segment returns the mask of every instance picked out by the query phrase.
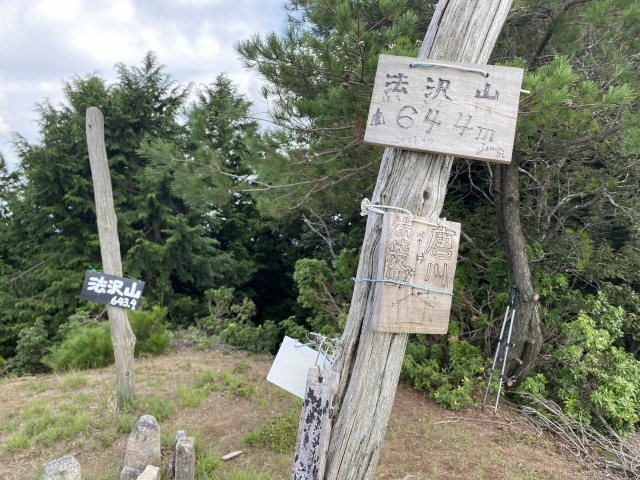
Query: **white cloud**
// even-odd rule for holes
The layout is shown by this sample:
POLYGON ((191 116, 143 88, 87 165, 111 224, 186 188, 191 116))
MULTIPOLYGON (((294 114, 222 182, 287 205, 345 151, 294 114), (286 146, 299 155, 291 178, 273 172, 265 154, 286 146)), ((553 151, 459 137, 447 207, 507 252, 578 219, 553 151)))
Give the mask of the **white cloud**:
POLYGON ((216 76, 224 72, 237 84, 240 92, 257 104, 257 111, 264 111, 259 94, 260 77, 244 70, 233 47, 235 43, 254 34, 278 30, 284 19, 281 6, 284 0, 236 0, 232 2, 216 0, 0 0, 0 118, 0 150, 11 164, 17 161, 11 151, 9 129, 18 132, 29 141, 37 141, 38 131, 34 106, 48 98, 54 106, 64 100, 60 83, 76 75, 98 73, 109 82, 115 81, 114 65, 119 62, 137 67, 148 51, 156 52, 161 63, 167 66, 167 72, 179 83, 207 84, 213 82, 216 76))
POLYGON ((6 123, 4 119, 0 115, 0 135, 8 135, 11 131, 11 126, 7 123, 6 123))
POLYGON ((80 11, 82 0, 40 0, 38 1, 24 2, 28 5, 26 15, 29 20, 41 25, 52 24, 62 25, 69 24, 77 20, 80 11))

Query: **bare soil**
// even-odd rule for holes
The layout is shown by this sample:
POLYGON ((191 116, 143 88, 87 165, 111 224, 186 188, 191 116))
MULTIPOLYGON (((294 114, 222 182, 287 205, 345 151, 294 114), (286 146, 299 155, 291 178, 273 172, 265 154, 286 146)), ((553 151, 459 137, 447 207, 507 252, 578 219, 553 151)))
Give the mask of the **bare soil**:
MULTIPOLYGON (((575 459, 558 440, 536 429, 503 403, 495 420, 487 411, 481 414, 479 405, 474 405, 457 412, 447 411, 434 404, 424 392, 417 392, 401 384, 398 389, 376 476, 379 480, 462 479, 585 479, 605 478, 601 471, 588 470, 575 459)), ((241 377, 255 387, 255 393, 245 397, 224 389, 211 391, 200 405, 193 407, 179 407, 161 423, 165 461, 163 478, 168 478, 171 451, 168 447, 177 430, 185 430, 187 435, 201 437, 200 446, 221 455, 241 449, 243 454, 222 464, 218 471, 220 479, 239 469, 261 473, 272 479, 289 479, 293 452, 279 453, 263 448, 247 447, 243 442, 244 436, 267 418, 294 406, 292 396, 265 380, 273 359, 269 356, 257 356, 241 352, 217 350, 206 352, 178 351, 165 356, 136 360, 136 389, 140 396, 159 394, 171 401, 176 401, 176 386, 189 384, 199 372, 231 372, 239 363, 247 363, 251 368, 241 377)), ((38 478, 38 469, 46 462, 68 454, 74 455, 82 465, 83 478, 89 480, 117 478, 117 469, 122 463, 127 434, 119 433, 110 441, 100 440, 99 426, 92 432, 47 448, 32 445, 19 453, 8 453, 6 444, 14 433, 0 429, 0 480, 12 480, 38 478)), ((81 372, 87 380, 77 387, 64 386, 64 376, 51 375, 0 379, 0 422, 39 399, 46 399, 52 404, 72 401, 80 395, 93 398, 86 408, 99 416, 118 415, 113 405, 114 369, 106 368, 81 372)))

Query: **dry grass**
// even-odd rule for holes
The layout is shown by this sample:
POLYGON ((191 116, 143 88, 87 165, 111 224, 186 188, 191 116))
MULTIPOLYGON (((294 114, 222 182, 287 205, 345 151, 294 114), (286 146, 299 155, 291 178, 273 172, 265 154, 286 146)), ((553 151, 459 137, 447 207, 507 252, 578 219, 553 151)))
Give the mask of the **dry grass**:
MULTIPOLYGON (((199 473, 200 480, 289 479, 293 451, 277 446, 284 454, 262 446, 248 446, 245 440, 253 437, 252 445, 268 444, 253 441, 260 432, 290 432, 289 419, 296 416, 281 414, 301 407, 294 397, 265 380, 272 361, 272 357, 217 350, 208 352, 181 351, 160 357, 143 359, 136 363, 136 387, 139 400, 122 411, 116 409, 113 397, 115 380, 112 367, 62 375, 0 379, 0 480, 26 480, 40 478, 40 468, 46 462, 72 453, 81 463, 85 480, 115 480, 122 462, 127 435, 141 414, 149 413, 159 418, 162 434, 164 478, 169 478, 173 441, 176 430, 185 430, 187 435, 197 437, 199 473), (227 462, 220 461, 221 455, 243 449, 243 454, 227 462), (258 428, 275 422, 275 430, 258 428)), ((431 402, 426 395, 400 385, 398 391, 376 475, 377 480, 464 479, 508 479, 512 480, 569 479, 582 480, 599 477, 600 471, 587 471, 563 444, 533 426, 502 403, 497 423, 476 406, 454 413, 443 410, 431 402)))

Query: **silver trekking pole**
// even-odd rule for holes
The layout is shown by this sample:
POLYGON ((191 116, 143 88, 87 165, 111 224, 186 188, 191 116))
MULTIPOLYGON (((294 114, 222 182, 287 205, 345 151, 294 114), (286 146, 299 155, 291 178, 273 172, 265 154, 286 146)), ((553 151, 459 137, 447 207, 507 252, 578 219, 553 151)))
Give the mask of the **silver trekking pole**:
POLYGON ((510 317, 507 339, 504 354, 502 361, 501 373, 496 402, 494 409, 494 418, 496 416, 500 393, 506 364, 506 360, 512 332, 513 322, 517 306, 517 302, 518 290, 516 286, 512 284, 509 295, 499 337, 498 342, 486 388, 481 411, 484 411, 485 406, 492 378, 502 347, 502 342, 504 333, 509 316, 509 312, 511 309, 511 319, 510 317))
POLYGON ((517 308, 518 296, 519 293, 517 287, 516 287, 514 291, 511 318, 508 331, 507 340, 505 347, 505 352, 504 354, 501 372, 496 400, 494 408, 494 413, 493 418, 495 419, 499 402, 502 384, 504 379, 504 375, 507 361, 508 352, 511 341, 511 335, 514 322, 514 319, 517 308))

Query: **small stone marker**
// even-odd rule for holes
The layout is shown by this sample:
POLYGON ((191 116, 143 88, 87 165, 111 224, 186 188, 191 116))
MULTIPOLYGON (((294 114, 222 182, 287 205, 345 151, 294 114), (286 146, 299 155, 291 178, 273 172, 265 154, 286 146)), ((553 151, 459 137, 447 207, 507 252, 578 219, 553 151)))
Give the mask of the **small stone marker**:
POLYGON ((323 370, 316 367, 310 367, 308 373, 305 397, 300 419, 291 480, 319 480, 323 478, 325 468, 327 451, 331 429, 335 396, 338 389, 339 373, 329 370, 323 370))
POLYGON ((520 68, 448 62, 380 54, 364 139, 365 142, 377 145, 452 155, 458 157, 501 163, 510 163, 512 154, 523 72, 520 68))
POLYGON ((226 461, 227 461, 236 457, 242 454, 244 452, 242 451, 233 451, 221 457, 221 460, 226 461))
POLYGON ((176 465, 176 461, 177 457, 175 452, 176 452, 178 440, 181 438, 186 436, 186 434, 184 430, 178 430, 176 433, 174 445, 174 453, 173 470, 173 474, 175 479, 176 465))
POLYGON ((143 472, 148 465, 160 466, 161 460, 160 437, 160 429, 157 421, 152 415, 143 415, 139 420, 129 436, 126 449, 123 469, 120 476, 120 480, 137 480, 138 476, 143 472))
POLYGON ((137 480, 161 480, 161 475, 160 468, 152 465, 148 465, 142 473, 137 478, 137 480))
POLYGON ((43 468, 43 480, 81 480, 81 466, 74 456, 69 455, 47 463, 43 468))
POLYGON ((380 263, 381 269, 378 273, 375 307, 377 323, 373 328, 381 332, 404 333, 447 334, 461 227, 459 223, 442 221, 438 227, 438 220, 389 212, 384 214, 381 238, 381 250, 385 255, 385 261, 380 263))
POLYGON ((195 476, 195 438, 183 436, 178 439, 176 443, 175 456, 175 465, 174 476, 175 480, 194 480, 195 476))

